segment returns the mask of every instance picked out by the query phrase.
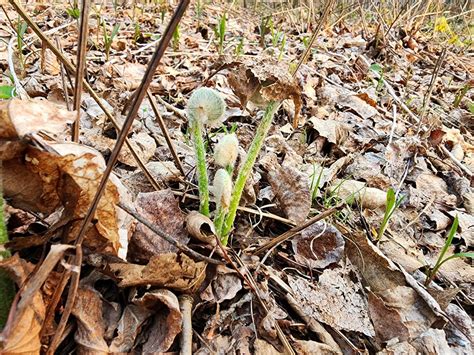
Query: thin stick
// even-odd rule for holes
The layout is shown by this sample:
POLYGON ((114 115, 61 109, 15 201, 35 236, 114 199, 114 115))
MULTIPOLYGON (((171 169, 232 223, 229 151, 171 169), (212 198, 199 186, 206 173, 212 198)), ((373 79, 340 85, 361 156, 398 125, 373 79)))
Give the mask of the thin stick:
POLYGON ((186 115, 184 112, 184 110, 181 110, 177 108, 165 101, 158 95, 154 97, 158 100, 158 102, 161 104, 171 111, 175 113, 178 116, 183 119, 187 119, 186 115))
POLYGON ((422 126, 422 123, 426 113, 432 94, 435 84, 437 78, 445 57, 446 55, 446 47, 444 47, 434 66, 430 81, 428 92, 424 96, 422 109, 420 115, 420 119, 418 123, 417 132, 419 133, 422 126))
POLYGON ((392 142, 393 136, 395 132, 397 122, 396 117, 397 119, 397 106, 394 104, 393 103, 392 112, 393 120, 390 134, 388 142, 388 144, 391 144, 392 142))
POLYGON ((474 176, 474 173, 467 167, 460 162, 452 153, 447 150, 447 148, 442 145, 440 145, 440 148, 458 167, 471 178, 474 176))
MULTIPOLYGON (((70 110, 71 108, 69 98, 67 85, 66 81, 64 64, 62 62, 60 65, 60 71, 62 83, 62 86, 67 109, 70 110)), ((56 44, 59 50, 62 51, 61 45, 58 37, 56 37, 56 44)))
POLYGON ((325 211, 313 217, 302 224, 293 228, 279 236, 275 238, 258 248, 252 253, 255 255, 257 255, 271 248, 273 248, 294 236, 299 232, 317 222, 331 215, 338 210, 344 206, 344 202, 340 204, 325 211))
POLYGON ((156 101, 148 89, 147 95, 150 102, 155 115, 156 120, 158 123, 167 143, 169 149, 172 155, 175 162, 176 167, 179 169, 183 176, 185 176, 185 172, 174 146, 171 140, 168 130, 162 117, 160 113, 156 101))
POLYGON ((180 341, 181 350, 180 351, 180 355, 192 355, 192 337, 193 333, 192 322, 192 315, 193 299, 191 295, 184 294, 179 297, 180 310, 183 316, 182 331, 180 341))
POLYGON ((80 110, 82 94, 84 73, 85 71, 85 65, 87 52, 88 22, 90 4, 89 0, 82 0, 78 43, 77 58, 77 67, 75 75, 75 82, 74 93, 73 108, 76 112, 76 119, 73 125, 73 129, 72 140, 75 142, 79 142, 80 121, 80 110))

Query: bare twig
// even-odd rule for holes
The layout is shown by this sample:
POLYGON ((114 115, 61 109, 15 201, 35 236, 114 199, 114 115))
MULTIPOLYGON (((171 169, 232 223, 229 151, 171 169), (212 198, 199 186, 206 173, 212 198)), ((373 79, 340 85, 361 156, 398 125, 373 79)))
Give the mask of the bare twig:
POLYGON ((187 119, 184 110, 181 110, 175 107, 164 100, 158 95, 156 96, 154 96, 160 104, 161 104, 174 113, 179 117, 183 119, 187 119))
POLYGON ((455 164, 459 168, 466 174, 471 178, 474 176, 474 173, 454 156, 452 153, 447 150, 447 148, 442 145, 440 145, 440 148, 444 154, 446 154, 455 164))
POLYGON ((253 252, 254 255, 258 255, 267 250, 275 247, 294 236, 299 232, 317 222, 331 215, 338 210, 344 206, 344 202, 340 204, 325 211, 319 214, 304 222, 304 223, 293 228, 279 236, 271 240, 265 244, 258 248, 253 252))
MULTIPOLYGON (((67 109, 70 110, 71 108, 69 98, 67 85, 66 80, 65 70, 64 65, 62 62, 60 65, 60 70, 62 85, 65 100, 67 109)), ((58 50, 62 51, 61 45, 58 37, 56 37, 56 44, 58 48, 58 50)))
POLYGON ((418 125, 417 132, 419 133, 422 126, 422 123, 426 113, 429 103, 431 99, 432 93, 443 62, 446 55, 446 47, 444 47, 434 66, 429 85, 428 90, 425 94, 423 98, 423 104, 418 125))
POLYGON ((327 0, 325 8, 320 20, 319 19, 318 26, 316 29, 313 33, 311 37, 307 47, 296 66, 292 74, 293 74, 294 77, 303 63, 304 64, 308 58, 311 52, 314 43, 322 28, 325 23, 333 4, 334 0, 327 0))
POLYGON ((73 125, 73 132, 72 137, 74 142, 79 142, 80 120, 80 110, 82 94, 85 66, 87 51, 88 23, 89 12, 90 4, 89 0, 82 0, 80 24, 79 31, 77 57, 77 67, 75 75, 75 80, 74 95, 73 108, 77 113, 76 119, 73 125))
POLYGON ((193 333, 192 322, 192 315, 193 299, 191 295, 184 294, 179 297, 180 310, 183 316, 182 329, 180 343, 181 348, 180 353, 182 355, 192 355, 192 337, 193 333))
POLYGON ((150 91, 147 91, 148 98, 150 102, 155 115, 156 120, 158 123, 167 143, 169 149, 172 155, 176 165, 184 177, 186 175, 183 167, 172 142, 167 128, 163 119, 160 113, 155 100, 150 91))

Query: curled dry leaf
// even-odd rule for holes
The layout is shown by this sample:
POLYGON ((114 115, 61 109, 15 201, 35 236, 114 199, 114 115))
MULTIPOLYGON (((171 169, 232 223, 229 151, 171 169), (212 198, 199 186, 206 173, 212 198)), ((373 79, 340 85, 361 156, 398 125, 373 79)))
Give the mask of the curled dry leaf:
POLYGON ((186 218, 186 225, 188 233, 193 237, 209 245, 214 246, 217 244, 214 224, 210 218, 196 211, 191 211, 186 218))
POLYGON ((324 268, 329 265, 339 262, 343 256, 344 252, 344 240, 340 232, 335 227, 324 222, 317 222, 306 228, 295 238, 292 241, 293 250, 295 254, 295 260, 311 268, 324 268))
POLYGON ((296 223, 301 223, 306 219, 310 211, 311 205, 311 194, 308 185, 308 177, 295 168, 290 166, 282 167, 278 162, 276 155, 273 153, 269 153, 262 159, 261 163, 267 171, 267 178, 283 211, 288 218, 296 223))
POLYGON ((224 67, 233 67, 232 71, 229 73, 228 80, 231 87, 236 96, 240 99, 241 105, 245 108, 249 101, 259 106, 265 106, 271 101, 281 101, 287 99, 291 99, 295 106, 295 115, 293 119, 293 126, 296 127, 298 123, 298 119, 302 104, 301 94, 302 88, 297 79, 293 78, 285 65, 278 61, 266 58, 256 61, 253 57, 252 61, 232 62, 228 62, 224 67))
MULTIPOLYGON (((151 223, 177 241, 184 244, 188 242, 189 238, 184 227, 185 218, 173 193, 170 189, 165 190, 139 194, 135 203, 138 213, 151 223)), ((158 236, 142 223, 138 223, 131 237, 128 249, 127 260, 136 263, 147 263, 150 258, 156 255, 172 252, 176 252, 177 248, 158 236)))
POLYGON ((373 209, 384 208, 386 203, 386 192, 383 191, 376 188, 366 187, 366 184, 362 182, 353 180, 344 180, 336 179, 331 186, 331 191, 337 195, 340 198, 344 200, 348 203, 352 203, 354 201, 358 201, 364 208, 373 209))
POLYGON ((147 353, 167 350, 172 344, 176 336, 181 330, 182 318, 177 297, 168 290, 157 290, 146 292, 143 296, 132 299, 133 304, 127 305, 117 326, 117 334, 109 347, 105 340, 106 323, 105 304, 100 293, 90 286, 82 285, 78 290, 76 300, 72 312, 76 318, 78 328, 75 334, 75 340, 78 345, 78 354, 89 354, 128 353, 133 349, 137 337, 143 329, 143 323, 153 315, 152 326, 144 331, 148 333, 145 337, 147 341, 143 345, 143 351, 147 353))
POLYGON ((8 100, 0 101, 0 160, 8 160, 20 156, 27 145, 20 141, 27 135, 40 131, 44 131, 55 134, 61 133, 65 131, 68 123, 72 123, 75 119, 75 113, 62 109, 55 105, 45 100, 28 100, 12 99, 8 100))
POLYGON ((133 303, 140 307, 155 311, 151 326, 147 331, 146 341, 143 345, 142 352, 147 353, 165 352, 170 348, 174 341, 176 336, 181 332, 182 324, 182 315, 179 306, 178 298, 170 291, 165 289, 161 289, 145 293, 142 297, 133 299, 133 303))
POLYGON ((119 287, 143 286, 149 285, 154 286, 165 287, 178 290, 189 290, 200 286, 205 277, 206 262, 195 262, 184 254, 167 253, 154 256, 151 258, 147 265, 143 265, 124 263, 110 263, 106 266, 116 276, 119 281, 119 287))
POLYGON ((117 353, 128 353, 133 347, 136 339, 142 328, 142 324, 153 314, 153 310, 133 304, 128 304, 125 308, 117 327, 117 335, 113 340, 110 346, 110 352, 117 353))

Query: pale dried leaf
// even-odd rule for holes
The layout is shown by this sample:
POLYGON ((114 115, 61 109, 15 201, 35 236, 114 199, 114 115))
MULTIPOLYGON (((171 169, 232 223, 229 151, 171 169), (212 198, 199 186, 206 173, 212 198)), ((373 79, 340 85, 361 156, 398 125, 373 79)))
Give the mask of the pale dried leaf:
POLYGON ((370 118, 374 116, 378 113, 376 109, 359 97, 354 95, 340 95, 337 101, 337 104, 345 108, 349 108, 353 110, 361 117, 365 119, 370 118))
POLYGON ((318 285, 314 285, 303 279, 291 276, 287 277, 295 298, 301 306, 305 313, 339 330, 352 331, 356 331, 370 336, 374 336, 375 332, 370 320, 368 312, 368 305, 360 285, 353 282, 350 275, 352 271, 348 268, 339 268, 334 270, 326 269, 320 277, 318 285))
POLYGON ((331 190, 340 198, 349 203, 357 200, 364 208, 373 209, 384 208, 386 203, 386 192, 383 191, 376 188, 366 187, 366 184, 362 182, 353 180, 344 180, 336 179, 331 186, 331 190))

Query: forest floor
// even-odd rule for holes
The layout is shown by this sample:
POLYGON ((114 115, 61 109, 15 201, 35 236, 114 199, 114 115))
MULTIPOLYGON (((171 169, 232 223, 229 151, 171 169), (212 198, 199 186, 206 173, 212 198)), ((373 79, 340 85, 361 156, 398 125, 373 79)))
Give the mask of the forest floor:
POLYGON ((86 83, 80 96, 74 93, 74 84, 80 10, 70 5, 26 4, 22 14, 9 2, 0 11, 0 96, 0 157, 8 239, 1 250, 0 268, 16 281, 15 290, 0 273, 0 319, 4 326, 0 341, 4 353, 140 353, 175 352, 203 354, 360 354, 472 354, 474 207, 474 92, 472 38, 473 13, 425 7, 381 9, 333 6, 325 17, 323 7, 309 16, 306 8, 255 11, 232 5, 190 4, 145 92, 142 79, 176 7, 137 4, 133 7, 91 5, 85 61, 86 83), (211 220, 199 213, 198 180, 187 106, 190 95, 203 86, 214 89, 225 100, 226 110, 220 121, 203 129, 210 185, 219 168, 216 147, 225 135, 235 134, 238 140, 235 167, 228 170, 235 183, 272 101, 280 103, 247 182, 226 247, 213 235, 218 189, 211 187, 211 220), (142 90, 145 97, 115 162, 114 152, 120 131, 142 90), (80 103, 79 143, 71 142, 71 126, 80 103), (9 289, 16 292, 9 315, 4 311, 9 289), (114 170, 107 184, 99 187, 109 161, 114 170), (99 188, 104 191, 94 213, 91 206, 99 188), (51 40, 49 44, 38 39, 38 31, 51 40), (305 53, 308 60, 297 65, 305 53), (39 27, 35 30, 26 15, 39 27))

